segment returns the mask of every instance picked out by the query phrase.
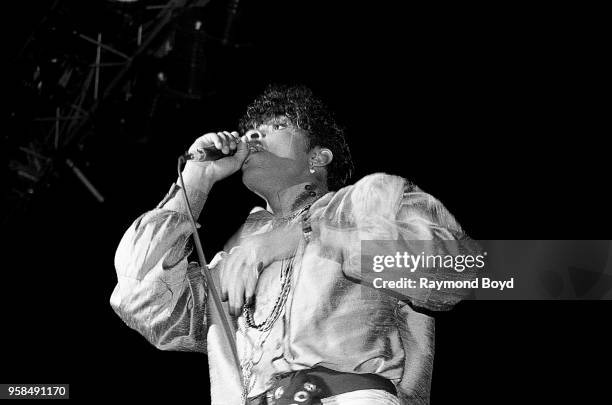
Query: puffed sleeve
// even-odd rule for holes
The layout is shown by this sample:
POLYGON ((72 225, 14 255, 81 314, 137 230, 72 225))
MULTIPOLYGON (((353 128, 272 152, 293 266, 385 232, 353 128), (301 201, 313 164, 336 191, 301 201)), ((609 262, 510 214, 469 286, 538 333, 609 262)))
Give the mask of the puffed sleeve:
POLYGON ((192 231, 188 218, 182 213, 164 209, 156 209, 143 215, 134 222, 123 236, 115 255, 115 265, 118 281, 110 299, 110 304, 114 310, 127 325, 137 331, 156 347, 163 350, 206 352, 206 287, 203 274, 197 264, 187 262, 190 251, 188 241, 192 231))
MULTIPOLYGON (((371 286, 373 274, 364 274, 361 267, 362 241, 384 241, 387 251, 391 245, 394 251, 420 255, 425 251, 432 255, 455 255, 461 253, 459 247, 468 244, 448 242, 469 240, 453 216, 439 200, 421 190, 415 185, 401 177, 380 173, 365 176, 355 184, 342 189, 326 200, 312 206, 310 218, 314 237, 318 238, 322 244, 342 252, 343 262, 343 271, 346 276, 371 286)), ((381 289, 409 303, 415 307, 430 310, 448 310, 469 293, 465 288, 446 288, 381 289)), ((467 280, 473 278, 474 272, 439 271, 431 268, 420 268, 413 276, 420 276, 432 281, 453 280, 467 280)))

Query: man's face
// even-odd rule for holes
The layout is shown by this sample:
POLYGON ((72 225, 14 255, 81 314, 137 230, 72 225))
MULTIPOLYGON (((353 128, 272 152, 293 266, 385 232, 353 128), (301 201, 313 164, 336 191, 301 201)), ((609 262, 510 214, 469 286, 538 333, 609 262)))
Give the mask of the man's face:
POLYGON ((307 140, 305 132, 292 124, 291 120, 284 116, 280 116, 269 120, 256 128, 262 134, 257 140, 251 137, 251 141, 256 141, 262 144, 263 150, 257 151, 252 150, 242 166, 243 176, 243 181, 248 188, 254 191, 267 190, 278 188, 280 190, 305 181, 308 173, 308 163, 307 140))

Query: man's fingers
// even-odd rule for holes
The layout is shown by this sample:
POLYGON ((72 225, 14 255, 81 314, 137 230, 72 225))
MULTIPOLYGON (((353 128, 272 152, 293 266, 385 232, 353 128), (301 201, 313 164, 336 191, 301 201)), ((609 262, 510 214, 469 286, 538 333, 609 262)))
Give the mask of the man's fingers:
POLYGON ((189 149, 189 152, 193 153, 201 149, 204 149, 213 146, 217 147, 217 143, 216 145, 215 141, 218 136, 214 133, 206 133, 196 139, 189 149))
POLYGON ((245 269, 246 272, 248 272, 246 279, 245 294, 245 303, 248 305, 253 305, 254 301, 255 294, 257 282, 257 276, 256 276, 258 269, 256 268, 254 269, 245 269))
POLYGON ((228 154, 230 149, 229 148, 229 142, 228 135, 227 135, 223 132, 218 132, 217 134, 222 144, 222 148, 221 149, 224 154, 228 154))
POLYGON ((223 266, 221 270, 219 279, 220 281, 221 301, 228 301, 228 290, 233 277, 232 276, 233 263, 235 260, 235 254, 230 254, 225 258, 223 266))
POLYGON ((228 301, 228 292, 226 279, 223 274, 222 272, 220 275, 220 298, 223 302, 228 301))
POLYGON ((235 149, 236 145, 232 136, 230 132, 226 131, 222 131, 224 138, 226 146, 227 144, 228 152, 229 154, 229 151, 235 149))
POLYGON ((231 291, 229 303, 230 311, 231 315, 235 316, 239 316, 241 314, 244 303, 244 283, 240 279, 236 279, 236 282, 230 287, 232 291, 231 291))
POLYGON ((257 282, 257 264, 254 264, 249 258, 250 252, 241 247, 234 247, 225 258, 223 267, 221 273, 221 285, 222 297, 224 301, 228 301, 231 316, 238 316, 242 313, 245 302, 251 304, 254 300, 257 282))
POLYGON ((213 134, 215 133, 211 134, 211 140, 214 144, 216 148, 220 150, 223 148, 223 144, 221 138, 218 134, 213 134))
POLYGON ((223 131, 223 133, 226 137, 229 149, 232 150, 236 149, 237 145, 237 142, 235 137, 231 133, 227 131, 223 131))

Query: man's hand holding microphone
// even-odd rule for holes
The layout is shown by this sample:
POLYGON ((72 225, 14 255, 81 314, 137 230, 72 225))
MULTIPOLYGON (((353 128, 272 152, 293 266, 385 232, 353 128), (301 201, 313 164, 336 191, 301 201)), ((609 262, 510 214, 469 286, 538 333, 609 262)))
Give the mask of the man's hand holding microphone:
POLYGON ((225 131, 221 132, 211 132, 203 135, 196 139, 189 149, 187 153, 194 157, 187 161, 182 173, 186 188, 196 189, 204 193, 208 194, 214 183, 225 178, 238 171, 241 167, 249 152, 247 144, 248 136, 257 131, 249 131, 241 138, 236 130, 232 132, 225 131), (214 160, 206 156, 207 151, 209 153, 213 151, 218 151, 215 154, 218 159, 214 160))

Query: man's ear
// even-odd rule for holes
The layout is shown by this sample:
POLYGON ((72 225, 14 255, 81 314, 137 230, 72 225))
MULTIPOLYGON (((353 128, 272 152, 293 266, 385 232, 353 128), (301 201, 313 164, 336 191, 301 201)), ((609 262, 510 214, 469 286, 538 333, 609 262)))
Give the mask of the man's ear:
POLYGON ((333 153, 328 148, 318 147, 318 146, 313 148, 310 154, 310 160, 314 166, 319 167, 323 167, 329 165, 333 159, 333 153))

